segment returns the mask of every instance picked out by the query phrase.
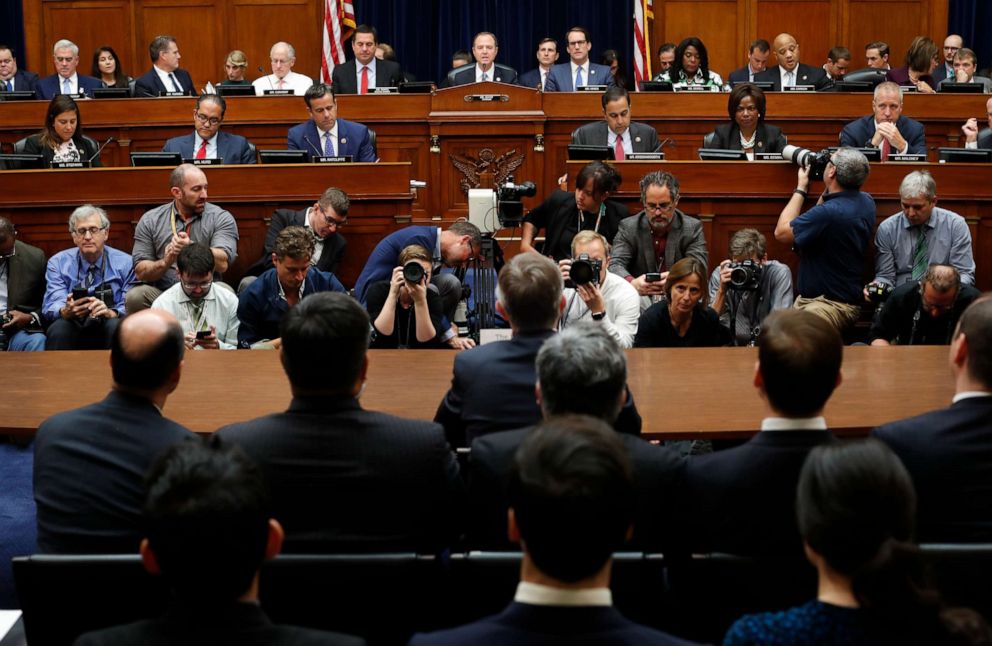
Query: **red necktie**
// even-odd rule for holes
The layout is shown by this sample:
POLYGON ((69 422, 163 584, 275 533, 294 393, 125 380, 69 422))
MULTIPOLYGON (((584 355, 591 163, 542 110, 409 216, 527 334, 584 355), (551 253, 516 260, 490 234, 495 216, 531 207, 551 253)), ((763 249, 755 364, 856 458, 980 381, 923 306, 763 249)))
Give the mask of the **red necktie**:
POLYGON ((883 139, 881 146, 881 160, 886 162, 891 152, 891 145, 887 139, 883 139))
POLYGON ((615 160, 619 161, 624 159, 624 151, 622 137, 618 135, 616 139, 615 150, 615 160))
POLYGON ((368 67, 363 65, 362 71, 360 93, 361 95, 367 94, 368 90, 368 67))
POLYGON ((197 159, 206 159, 207 147, 207 141, 203 139, 201 145, 197 151, 195 157, 197 159))

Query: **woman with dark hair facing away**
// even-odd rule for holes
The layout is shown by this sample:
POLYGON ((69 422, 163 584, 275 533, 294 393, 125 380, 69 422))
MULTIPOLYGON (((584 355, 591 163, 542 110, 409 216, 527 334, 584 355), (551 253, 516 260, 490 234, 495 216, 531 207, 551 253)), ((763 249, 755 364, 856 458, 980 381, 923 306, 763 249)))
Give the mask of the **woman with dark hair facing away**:
POLYGON ((102 81, 103 87, 129 89, 131 78, 122 71, 119 58, 113 48, 109 46, 102 46, 94 52, 91 71, 92 76, 102 81))
POLYGON ((641 314, 633 347, 708 347, 729 345, 730 331, 720 323, 718 314, 707 305, 707 280, 706 267, 698 258, 686 257, 673 264, 668 273, 664 289, 665 298, 652 305, 641 314))
POLYGON ((675 57, 669 70, 661 76, 661 81, 670 81, 676 90, 684 89, 690 86, 704 86, 709 88, 713 91, 722 91, 724 83, 720 75, 709 69, 708 56, 706 48, 702 41, 696 37, 688 37, 681 41, 675 51, 675 57))
POLYGON ((939 48, 933 40, 924 36, 917 36, 912 42, 906 53, 904 66, 897 68, 890 69, 886 74, 885 80, 895 82, 901 86, 915 86, 918 92, 923 93, 934 94, 936 85, 932 75, 939 63, 938 58, 939 48))
POLYGON ((28 154, 41 154, 46 165, 50 165, 54 162, 75 162, 91 160, 94 167, 102 166, 98 152, 99 146, 94 140, 82 134, 82 122, 77 103, 69 95, 59 94, 52 98, 48 108, 44 127, 40 133, 28 137, 25 144, 24 152, 28 154))
POLYGON ((944 608, 937 592, 924 586, 921 556, 912 541, 917 501, 910 476, 896 455, 885 444, 873 439, 819 445, 810 452, 801 471, 797 492, 798 524, 808 558, 818 572, 818 597, 809 603, 785 611, 746 615, 733 624, 724 639, 724 646, 759 645, 926 645, 930 646, 990 644, 989 628, 978 614, 969 610, 944 608))
POLYGON ((781 153, 787 143, 787 138, 778 127, 764 123, 766 105, 765 93, 756 85, 749 83, 743 83, 735 86, 729 95, 728 106, 729 123, 718 126, 712 133, 711 141, 707 144, 704 138, 704 148, 742 150, 746 153, 749 160, 754 160, 754 153, 781 153))
POLYGON ((373 336, 369 348, 440 348, 439 331, 443 331, 441 320, 443 316, 443 307, 439 293, 429 287, 433 268, 432 256, 423 246, 409 245, 401 251, 398 258, 399 266, 395 267, 389 281, 379 281, 370 285, 367 294, 367 305, 373 328, 373 336))
POLYGON ((627 84, 624 68, 620 61, 618 52, 613 49, 606 49, 601 56, 601 64, 609 66, 611 70, 611 75, 616 86, 626 88, 627 84))

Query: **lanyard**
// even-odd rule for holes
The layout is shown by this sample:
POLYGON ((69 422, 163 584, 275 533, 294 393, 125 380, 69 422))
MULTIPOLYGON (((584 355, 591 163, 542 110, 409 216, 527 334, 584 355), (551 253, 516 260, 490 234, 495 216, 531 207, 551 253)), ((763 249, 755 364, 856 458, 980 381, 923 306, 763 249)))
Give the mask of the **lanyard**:
MULTIPOLYGON (((598 214, 592 231, 598 233, 598 227, 600 226, 601 220, 605 211, 605 202, 600 205, 598 214)), ((583 229, 583 216, 584 212, 580 210, 577 217, 577 232, 582 231, 583 229)))

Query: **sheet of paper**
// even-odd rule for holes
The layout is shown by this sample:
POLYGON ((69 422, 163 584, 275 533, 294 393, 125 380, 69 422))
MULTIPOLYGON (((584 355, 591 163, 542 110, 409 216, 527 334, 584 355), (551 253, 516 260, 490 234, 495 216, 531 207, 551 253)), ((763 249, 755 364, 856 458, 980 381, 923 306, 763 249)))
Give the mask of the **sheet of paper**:
POLYGON ((22 614, 20 610, 0 610, 0 640, 6 635, 22 614))

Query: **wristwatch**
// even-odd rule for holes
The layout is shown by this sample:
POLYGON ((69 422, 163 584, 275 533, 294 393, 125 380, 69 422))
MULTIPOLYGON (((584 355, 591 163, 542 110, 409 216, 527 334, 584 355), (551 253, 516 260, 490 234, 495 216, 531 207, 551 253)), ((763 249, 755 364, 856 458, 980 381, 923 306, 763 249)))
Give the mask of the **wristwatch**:
POLYGON ((595 312, 591 314, 591 319, 595 321, 599 321, 605 318, 606 314, 605 310, 600 312, 595 312))

